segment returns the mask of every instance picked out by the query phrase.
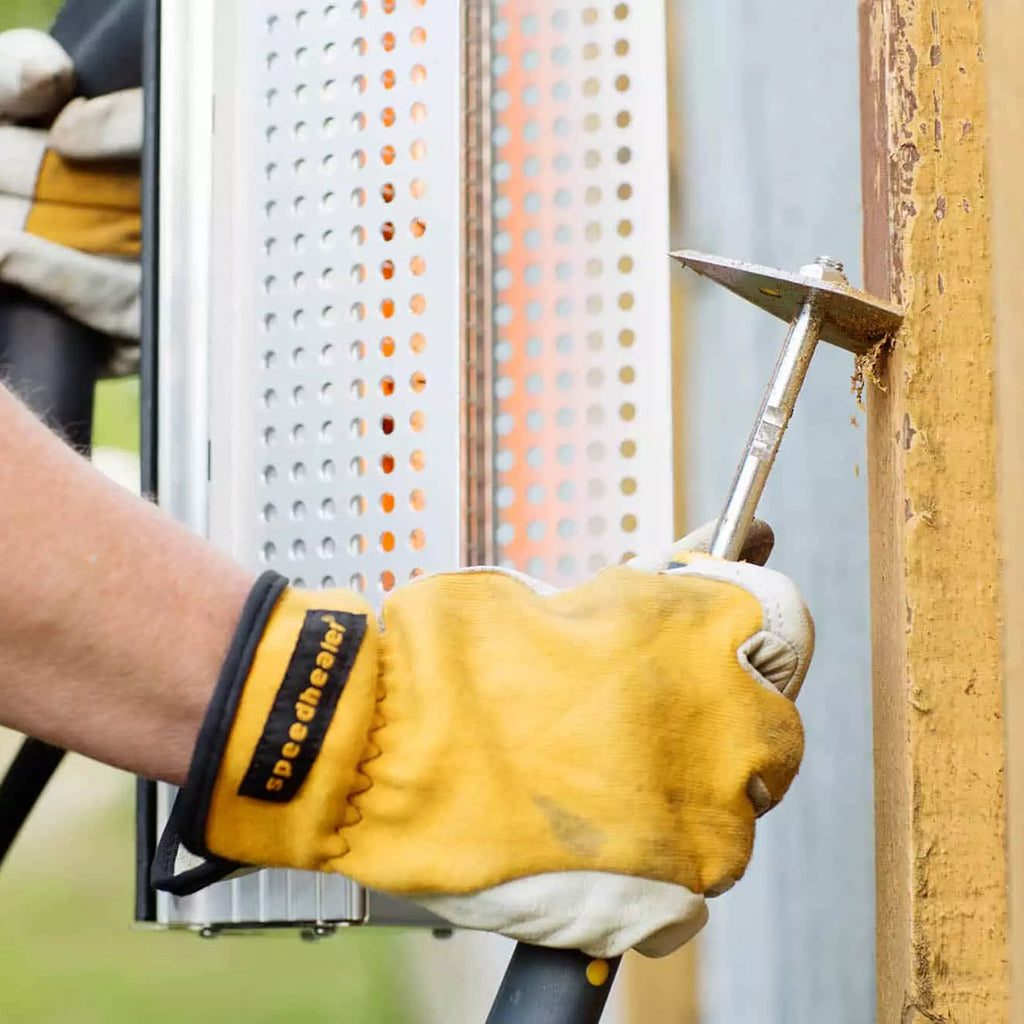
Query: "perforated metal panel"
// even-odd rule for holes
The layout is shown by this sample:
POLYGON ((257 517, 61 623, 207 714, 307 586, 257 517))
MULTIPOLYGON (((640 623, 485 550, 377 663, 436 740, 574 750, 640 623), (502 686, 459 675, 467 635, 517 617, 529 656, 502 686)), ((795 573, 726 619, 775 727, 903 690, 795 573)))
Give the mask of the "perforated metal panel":
MULTIPOLYGON (((307 587, 353 586, 378 606, 391 588, 417 575, 492 557, 563 585, 634 552, 662 551, 671 538, 671 442, 663 31, 660 5, 486 0, 364 0, 314 4, 293 0, 175 0, 164 5, 160 295, 160 487, 162 504, 255 570, 272 567, 307 587)), ((263 871, 186 899, 160 898, 157 915, 163 923, 213 925, 363 920, 377 898, 341 878, 263 871)), ((163 787, 160 812, 166 814, 173 791, 163 787)))
POLYGON ((494 3, 491 27, 494 316, 496 344, 497 543, 501 561, 563 586, 642 550, 662 549, 671 539, 671 425, 667 260, 668 207, 663 10, 656 2, 506 0, 494 3))
MULTIPOLYGON (((422 0, 322 3, 263 0, 214 4, 212 19, 194 3, 192 20, 165 5, 165 21, 185 39, 206 27, 217 44, 211 86, 216 125, 205 171, 212 183, 211 231, 167 243, 168 270, 207 276, 208 339, 192 339, 191 352, 176 351, 173 325, 164 326, 163 401, 180 409, 196 362, 206 361, 206 378, 192 380, 190 424, 208 419, 208 467, 195 464, 182 486, 196 526, 253 569, 274 568, 304 587, 352 587, 378 605, 389 590, 421 573, 457 565, 460 558, 459 203, 460 31, 456 4, 422 0)), ((360 890, 343 879, 289 872, 264 872, 214 887, 190 899, 162 898, 159 912, 166 921, 217 923, 359 920, 367 909, 360 890)), ((181 437, 166 436, 162 488, 186 469, 181 437)), ((184 204, 205 155, 200 146, 178 199, 184 204)), ((181 152, 172 149, 166 163, 180 173, 181 152)), ((164 79, 181 78, 183 68, 167 66, 164 79)))

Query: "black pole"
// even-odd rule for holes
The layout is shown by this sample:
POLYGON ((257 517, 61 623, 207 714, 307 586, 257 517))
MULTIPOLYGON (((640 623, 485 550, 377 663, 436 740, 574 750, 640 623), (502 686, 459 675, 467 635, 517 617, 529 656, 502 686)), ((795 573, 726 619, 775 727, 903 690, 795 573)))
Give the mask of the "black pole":
POLYGON ((544 948, 519 943, 516 947, 488 1017, 487 1024, 597 1024, 604 1010, 621 958, 600 960, 579 952, 544 948))

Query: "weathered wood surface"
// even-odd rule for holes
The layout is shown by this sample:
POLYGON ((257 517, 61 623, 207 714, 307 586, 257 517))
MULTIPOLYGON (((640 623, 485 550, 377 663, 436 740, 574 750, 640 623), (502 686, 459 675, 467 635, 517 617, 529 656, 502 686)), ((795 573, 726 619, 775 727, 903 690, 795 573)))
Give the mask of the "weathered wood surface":
POLYGON ((993 311, 988 89, 981 1, 972 0, 862 0, 866 286, 907 305, 908 319, 869 394, 869 497, 871 511, 878 914, 879 1022, 997 1024, 1008 1019, 1008 989, 1004 743, 993 311))

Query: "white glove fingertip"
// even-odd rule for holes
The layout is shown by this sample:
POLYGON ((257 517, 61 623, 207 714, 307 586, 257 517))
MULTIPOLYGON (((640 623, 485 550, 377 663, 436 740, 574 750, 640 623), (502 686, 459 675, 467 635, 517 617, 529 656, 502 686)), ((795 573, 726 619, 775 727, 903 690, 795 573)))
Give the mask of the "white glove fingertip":
POLYGON ((55 39, 47 33, 33 29, 22 28, 0 33, 0 115, 15 120, 38 117, 56 110, 66 101, 72 90, 74 71, 71 58, 55 39))
POLYGON ((141 88, 134 88, 89 99, 78 97, 64 107, 51 127, 49 139, 51 146, 65 157, 80 160, 138 158, 143 144, 143 97, 141 88))
POLYGON ((741 587, 757 599, 763 610, 762 630, 747 640, 737 653, 740 660, 758 679, 790 699, 795 699, 802 685, 814 651, 814 626, 812 617, 794 582, 780 572, 746 563, 701 558, 681 568, 670 570, 671 574, 686 574, 721 580, 741 587))

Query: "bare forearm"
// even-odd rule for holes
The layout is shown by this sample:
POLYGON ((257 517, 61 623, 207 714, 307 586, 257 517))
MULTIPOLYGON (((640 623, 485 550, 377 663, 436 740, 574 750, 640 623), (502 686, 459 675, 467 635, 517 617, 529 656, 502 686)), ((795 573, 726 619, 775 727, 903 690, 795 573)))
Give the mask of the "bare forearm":
POLYGON ((195 737, 252 578, 234 563, 152 507, 111 484, 38 422, 8 391, 0 386, 0 434, 4 439, 0 470, 0 564, 4 572, 0 595, 0 723, 146 776, 177 782, 184 780, 195 737))

